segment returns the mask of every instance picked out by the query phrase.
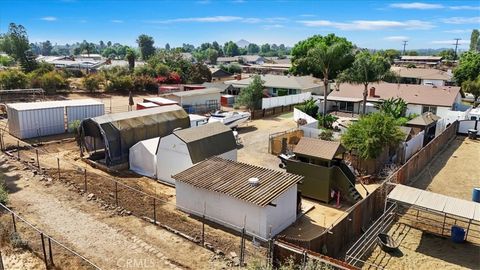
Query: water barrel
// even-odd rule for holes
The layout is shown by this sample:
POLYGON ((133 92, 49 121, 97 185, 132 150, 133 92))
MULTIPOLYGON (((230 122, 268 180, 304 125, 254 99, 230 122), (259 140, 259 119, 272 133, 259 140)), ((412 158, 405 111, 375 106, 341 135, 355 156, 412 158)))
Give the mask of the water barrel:
POLYGON ((472 201, 477 202, 479 202, 480 204, 480 188, 476 187, 478 188, 474 188, 472 194, 472 201))
POLYGON ((462 243, 464 242, 465 234, 465 230, 459 226, 453 225, 451 228, 451 240, 456 243, 462 243))

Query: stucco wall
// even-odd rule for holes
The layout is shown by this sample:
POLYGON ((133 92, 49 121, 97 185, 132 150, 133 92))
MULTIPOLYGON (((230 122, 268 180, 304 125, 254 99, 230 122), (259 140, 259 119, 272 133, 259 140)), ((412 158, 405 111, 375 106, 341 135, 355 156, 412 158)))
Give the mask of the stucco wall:
POLYGON ((205 105, 208 100, 217 100, 218 104, 220 104, 220 100, 221 94, 219 93, 209 93, 211 94, 206 94, 190 96, 183 96, 181 99, 181 104, 182 106, 189 105, 205 105))
POLYGON ((205 212, 206 216, 213 221, 238 231, 243 227, 244 221, 247 232, 264 238, 268 238, 270 224, 272 226, 272 235, 279 232, 295 221, 296 193, 296 186, 291 188, 274 202, 278 206, 274 207, 270 206, 262 207, 219 193, 197 188, 179 181, 176 186, 176 206, 183 211, 195 214, 200 216, 205 212))
POLYGON ((422 113, 422 105, 412 104, 408 104, 407 107, 406 115, 414 114, 421 115, 422 113))

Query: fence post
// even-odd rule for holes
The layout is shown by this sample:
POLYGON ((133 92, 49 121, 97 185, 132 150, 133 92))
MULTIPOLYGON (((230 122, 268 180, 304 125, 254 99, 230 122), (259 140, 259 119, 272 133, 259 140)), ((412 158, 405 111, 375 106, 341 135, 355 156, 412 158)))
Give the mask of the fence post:
POLYGON ((39 160, 38 149, 35 149, 36 152, 37 166, 39 170, 40 168, 39 160))
POLYGON ((241 268, 244 264, 244 255, 245 239, 245 227, 242 228, 241 236, 240 251, 240 256, 239 265, 241 268))
POLYGON ((48 241, 49 249, 50 261, 52 266, 54 265, 53 256, 51 244, 51 239, 49 236, 48 241))
POLYGON ((157 224, 156 219, 156 198, 153 198, 153 218, 155 226, 157 224))
POLYGON ((206 206, 206 202, 204 202, 204 210, 202 218, 202 232, 201 236, 202 246, 204 246, 205 240, 205 222, 206 206))
POLYGON ((60 173, 60 160, 57 156, 57 161, 58 175, 58 181, 60 181, 60 176, 61 178, 60 173))
POLYGON ((20 160, 20 149, 19 140, 17 140, 17 160, 20 160))
POLYGON ((85 167, 84 172, 84 188, 86 194, 87 192, 87 170, 85 167))
POLYGON ((16 223, 15 216, 13 212, 11 213, 12 215, 13 226, 14 232, 17 232, 16 223))
POLYGON ((48 270, 49 267, 48 266, 46 251, 44 237, 43 233, 40 233, 42 245, 43 255, 44 260, 46 268, 48 270))
POLYGON ((118 183, 115 179, 115 197, 116 205, 118 208, 118 183))

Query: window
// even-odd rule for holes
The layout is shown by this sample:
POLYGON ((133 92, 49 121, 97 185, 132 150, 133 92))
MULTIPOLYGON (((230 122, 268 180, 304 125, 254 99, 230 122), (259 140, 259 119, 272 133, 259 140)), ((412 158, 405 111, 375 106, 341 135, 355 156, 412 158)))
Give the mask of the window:
POLYGON ((289 95, 292 95, 297 94, 297 90, 295 89, 289 89, 288 92, 289 90, 289 95))
POLYGON ((340 102, 339 103, 339 111, 342 111, 353 112, 354 108, 354 103, 352 102, 348 102, 342 101, 340 102))
POLYGON ((437 112, 437 107, 435 106, 423 106, 422 109, 422 113, 429 112, 433 113, 434 114, 438 113, 437 112))

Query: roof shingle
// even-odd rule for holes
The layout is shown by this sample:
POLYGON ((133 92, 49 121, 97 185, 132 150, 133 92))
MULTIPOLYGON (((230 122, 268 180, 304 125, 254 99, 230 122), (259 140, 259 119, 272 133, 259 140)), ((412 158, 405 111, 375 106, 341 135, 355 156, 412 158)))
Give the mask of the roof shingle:
POLYGON ((296 154, 324 159, 331 160, 338 154, 346 151, 344 147, 338 142, 332 141, 328 141, 306 137, 302 137, 298 143, 294 148, 293 152, 296 154))

